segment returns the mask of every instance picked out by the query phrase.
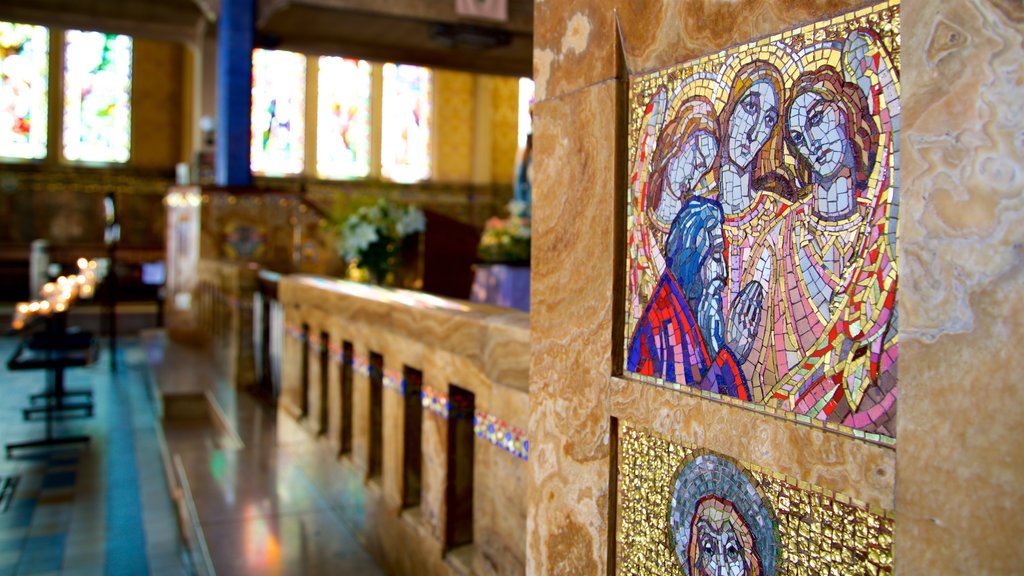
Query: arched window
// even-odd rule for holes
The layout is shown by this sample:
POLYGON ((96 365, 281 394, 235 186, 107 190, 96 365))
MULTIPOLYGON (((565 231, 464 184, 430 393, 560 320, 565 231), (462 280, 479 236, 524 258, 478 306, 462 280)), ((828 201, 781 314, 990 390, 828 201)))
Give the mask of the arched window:
POLYGON ((383 113, 381 143, 381 172, 383 177, 398 182, 414 182, 428 179, 431 174, 431 75, 429 69, 411 65, 397 65, 388 63, 383 66, 383 113))
POLYGON ((72 30, 66 33, 65 40, 64 108, 63 121, 63 147, 65 159, 76 161, 122 163, 127 162, 130 154, 131 130, 131 94, 132 40, 129 36, 72 30))
POLYGON ((371 98, 372 70, 368 61, 326 56, 319 58, 317 123, 317 173, 319 177, 331 179, 346 179, 366 177, 370 172, 371 122, 370 106, 371 98))
POLYGON ((24 159, 41 159, 47 156, 48 57, 49 36, 46 27, 0 22, 0 156, 24 159))
POLYGON ((304 55, 287 51, 256 49, 253 53, 251 129, 251 169, 254 173, 266 175, 288 175, 301 173, 304 167, 306 60, 304 55))
POLYGON ((531 109, 534 99, 535 89, 535 85, 533 80, 529 78, 519 78, 519 84, 518 107, 518 145, 520 149, 525 148, 528 135, 532 133, 532 118, 531 109))

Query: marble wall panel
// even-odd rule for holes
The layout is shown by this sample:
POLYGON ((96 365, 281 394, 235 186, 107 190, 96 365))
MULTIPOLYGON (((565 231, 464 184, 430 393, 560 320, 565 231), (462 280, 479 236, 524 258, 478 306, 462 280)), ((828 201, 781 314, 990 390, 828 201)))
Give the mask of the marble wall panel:
POLYGON ((523 331, 529 331, 529 316, 516 314, 489 319, 487 327, 487 337, 483 352, 483 365, 488 379, 525 392, 529 390, 529 365, 530 343, 520 338, 523 331))
MULTIPOLYGON (((426 409, 423 414, 423 471, 420 513, 421 519, 431 537, 439 543, 443 542, 444 532, 445 498, 447 459, 447 420, 426 409)), ((439 389, 436 379, 432 378, 429 371, 424 369, 424 386, 439 389)))
MULTIPOLYGON (((289 374, 282 392, 282 406, 297 404, 298 360, 304 351, 297 339, 305 322, 314 338, 328 330, 333 350, 329 379, 329 434, 325 441, 337 446, 340 427, 340 366, 337 361, 343 341, 353 342, 356 364, 353 370, 353 454, 344 458, 345 468, 357 476, 365 499, 365 526, 363 530, 369 548, 392 572, 408 574, 448 574, 455 564, 443 560, 447 459, 448 419, 432 410, 422 408, 422 489, 420 506, 401 510, 404 404, 400 388, 405 365, 423 371, 424 387, 446 397, 451 384, 475 393, 476 407, 525 433, 531 400, 525 391, 529 344, 529 322, 525 315, 491 307, 467 306, 452 302, 447 310, 430 310, 378 296, 395 293, 380 291, 374 299, 358 295, 327 282, 314 282, 308 277, 285 277, 280 290, 290 337, 286 338, 285 372, 289 374), (383 457, 381 477, 367 482, 369 394, 368 362, 371 351, 383 355, 386 381, 383 393, 383 457), (398 533, 417 540, 395 547, 398 533), (484 350, 495 360, 493 370, 486 367, 484 350), (492 372, 513 383, 498 382, 492 372), (368 312, 357 304, 366 300, 368 312), (416 334, 415 326, 427 327, 416 334)), ((527 463, 516 454, 478 435, 475 439, 474 525, 475 531, 468 567, 480 574, 515 574, 524 572, 525 555, 527 463)), ((319 397, 318 370, 311 364, 310 411, 314 421, 319 397)), ((314 346, 309 359, 319 363, 318 346, 314 346)))
POLYGON ((481 361, 483 354, 482 346, 485 340, 485 325, 477 314, 469 313, 450 314, 446 312, 426 310, 416 315, 392 314, 390 329, 396 333, 411 339, 421 339, 427 342, 433 342, 437 347, 477 363, 481 361))
POLYGON ((334 323, 328 323, 328 327, 331 343, 328 384, 328 400, 327 404, 328 414, 328 424, 325 436, 329 444, 340 454, 341 447, 342 411, 342 393, 341 388, 342 370, 340 358, 345 335, 334 323))
MULTIPOLYGON (((478 508, 477 515, 482 520, 475 528, 475 538, 481 549, 475 560, 478 573, 521 574, 525 571, 526 548, 526 507, 521 499, 525 492, 528 472, 527 463, 503 448, 492 443, 478 433, 475 442, 475 471, 480 481, 475 487, 475 504, 478 508)), ((518 390, 503 386, 493 386, 487 404, 477 399, 476 409, 492 414, 500 414, 501 422, 525 432, 529 417, 529 397, 518 390)))
POLYGON ((436 157, 432 179, 439 182, 467 182, 471 180, 472 174, 473 146, 474 90, 476 78, 473 74, 437 69, 433 75, 433 87, 437 95, 444 95, 434 101, 433 115, 435 126, 443 126, 444 130, 437 131, 433 146, 436 157))
MULTIPOLYGON (((369 418, 370 382, 367 373, 356 370, 353 374, 353 402, 352 417, 353 421, 352 436, 352 450, 351 459, 354 466, 364 478, 368 473, 369 451, 369 418)), ((353 347, 355 355, 368 359, 371 349, 357 341, 353 347)))
POLYGON ((526 469, 522 462, 510 457, 508 453, 495 446, 477 438, 474 449, 474 474, 483 481, 474 484, 474 535, 475 553, 472 564, 474 574, 524 574, 526 553, 525 542, 525 507, 517 498, 520 494, 509 488, 513 486, 525 486, 526 469))
POLYGON ((609 409, 618 418, 632 422, 645 422, 645 426, 658 433, 743 460, 781 474, 785 474, 888 510, 894 509, 893 483, 896 469, 896 453, 889 447, 862 441, 831 431, 798 424, 784 418, 767 416, 736 405, 640 384, 632 380, 613 378, 610 386, 609 409))
POLYGON ((282 387, 279 399, 279 407, 294 417, 298 417, 301 412, 301 366, 299 360, 305 349, 305 343, 300 340, 297 331, 301 329, 302 317, 299 306, 283 306, 285 324, 290 327, 290 333, 284 340, 282 347, 282 357, 291 359, 291 362, 282 362, 281 369, 282 387))
POLYGON ((595 87, 535 104, 535 157, 540 161, 534 167, 533 248, 531 277, 530 458, 531 479, 527 569, 528 574, 599 574, 606 554, 609 414, 606 405, 608 377, 611 369, 614 257, 613 239, 615 203, 614 137, 615 81, 608 80, 595 87))
POLYGON ((900 301, 902 330, 901 403, 897 465, 896 565, 898 573, 1013 573, 1024 563, 1024 550, 1017 536, 1024 528, 1024 419, 1020 408, 1024 395, 1019 380, 1024 364, 1014 345, 1024 337, 1024 268, 1022 262, 1024 239, 1024 87, 1024 6, 1020 2, 908 0, 904 2, 905 115, 903 164, 905 220, 900 234, 903 290, 900 301))
POLYGON ((542 1, 536 3, 534 55, 534 78, 537 82, 536 101, 558 96, 599 83, 614 76, 616 42, 615 34, 621 34, 624 62, 632 72, 656 69, 711 53, 801 24, 819 20, 822 15, 832 15, 867 4, 859 0, 821 0, 814 2, 795 0, 649 0, 641 3, 621 0, 579 0, 568 2, 542 1))
POLYGON ((320 433, 321 412, 327 408, 326 404, 322 402, 321 391, 321 366, 319 329, 311 327, 311 341, 306 350, 309 357, 309 382, 306 401, 308 409, 307 416, 302 423, 310 433, 315 435, 320 433))

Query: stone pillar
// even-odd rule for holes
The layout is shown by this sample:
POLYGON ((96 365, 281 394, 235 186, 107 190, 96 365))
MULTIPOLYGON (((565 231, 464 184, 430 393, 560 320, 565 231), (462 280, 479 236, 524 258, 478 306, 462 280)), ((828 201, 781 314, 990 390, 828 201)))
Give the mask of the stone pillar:
POLYGON ((216 169, 216 184, 223 186, 247 186, 251 183, 250 160, 250 139, 251 75, 255 11, 255 0, 222 0, 220 18, 218 24, 217 82, 216 169))

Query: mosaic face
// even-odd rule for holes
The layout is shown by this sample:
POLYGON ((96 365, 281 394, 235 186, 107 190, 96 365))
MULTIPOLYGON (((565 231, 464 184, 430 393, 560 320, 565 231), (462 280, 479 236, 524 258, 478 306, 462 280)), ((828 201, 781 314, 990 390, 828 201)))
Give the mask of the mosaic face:
POLYGON ((678 153, 672 156, 667 164, 667 173, 666 188, 662 193, 657 211, 657 219, 670 222, 678 214, 683 199, 691 195, 698 187, 700 182, 709 171, 718 153, 717 136, 705 130, 700 130, 688 138, 681 146, 678 153))
POLYGON ((627 195, 625 372, 644 382, 728 398, 800 421, 841 428, 872 441, 893 443, 895 434, 898 331, 895 301, 897 274, 899 79, 899 7, 892 1, 659 71, 630 77, 630 189, 627 195))
POLYGON ((728 130, 728 141, 729 159, 740 168, 748 167, 756 155, 766 143, 774 128, 778 119, 779 96, 769 81, 760 79, 740 97, 739 104, 734 110, 728 130))
POLYGON ((694 515, 687 561, 690 569, 690 573, 705 576, 748 576, 760 574, 760 559, 756 557, 751 534, 748 526, 731 502, 725 501, 709 495, 699 505, 694 515))
POLYGON ((669 170, 672 175, 672 181, 676 183, 675 189, 680 198, 696 189, 698 183, 707 173, 711 166, 718 151, 718 145, 716 136, 705 131, 699 131, 688 139, 683 145, 679 154, 673 157, 669 164, 669 170))
POLYGON ((689 576, 743 576, 760 575, 774 570, 775 540, 771 513, 765 506, 755 487, 745 473, 730 461, 713 454, 700 454, 684 461, 675 479, 669 515, 669 523, 677 558, 689 576))
POLYGON ((790 137, 798 152, 811 166, 816 178, 822 179, 834 176, 845 159, 850 155, 850 144, 845 135, 846 117, 836 104, 811 91, 798 96, 789 111, 789 129, 790 137))
POLYGON ((617 447, 619 464, 617 554, 620 573, 664 576, 820 574, 892 574, 892 544, 893 518, 885 512, 876 512, 850 498, 760 468, 690 445, 675 442, 624 422, 617 447))

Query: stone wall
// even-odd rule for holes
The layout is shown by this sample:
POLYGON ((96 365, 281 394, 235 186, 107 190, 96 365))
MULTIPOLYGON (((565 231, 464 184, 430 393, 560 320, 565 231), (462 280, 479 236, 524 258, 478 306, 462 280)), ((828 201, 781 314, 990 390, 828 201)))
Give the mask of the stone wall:
POLYGON ((282 389, 279 405, 283 413, 300 418, 312 433, 318 433, 340 452, 339 464, 351 481, 339 489, 339 498, 368 549, 387 571, 398 574, 521 574, 525 571, 526 497, 528 445, 525 430, 530 408, 526 365, 529 347, 528 315, 517 311, 434 297, 421 293, 387 289, 311 276, 286 276, 279 285, 279 297, 284 309, 286 332, 282 363, 282 389), (473 482, 472 544, 453 548, 447 537, 449 432, 458 408, 449 401, 452 385, 475 394, 473 482), (370 469, 371 383, 374 378, 382 379, 382 458, 379 476, 370 469), (403 506, 403 463, 408 450, 421 451, 422 486, 419 505, 403 506), (421 445, 406 447, 404 427, 409 406, 421 411, 421 445), (404 376, 406 367, 422 371, 422 397, 407 404, 407 394, 418 394, 404 376), (345 411, 341 380, 347 369, 352 374, 351 406, 345 411), (351 450, 342 445, 343 414, 350 414, 351 450), (374 353, 383 356, 383 373, 370 364, 374 353), (345 342, 352 344, 352 356, 345 355, 345 342), (303 356, 308 361, 303 384, 303 356), (325 349, 330 362, 320 363, 325 349), (321 382, 327 381, 327 395, 323 394, 321 382), (330 373, 322 380, 324 366, 330 373))
POLYGON ((866 3, 838 0, 825 2, 684 0, 638 3, 613 0, 586 0, 569 4, 537 1, 535 24, 535 161, 532 305, 530 497, 526 572, 532 574, 601 574, 621 568, 619 432, 638 429, 674 444, 724 454, 748 467, 895 518, 894 560, 898 573, 1007 573, 1024 560, 1016 539, 1024 500, 1020 403, 1024 395, 1014 379, 1024 365, 1009 345, 1024 332, 1021 298, 1021 141, 1021 4, 1010 2, 907 0, 902 1, 902 153, 900 203, 900 410, 895 445, 877 443, 692 394, 648 385, 615 375, 621 371, 623 271, 626 75, 656 70, 862 7, 866 3))

